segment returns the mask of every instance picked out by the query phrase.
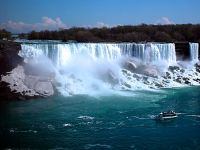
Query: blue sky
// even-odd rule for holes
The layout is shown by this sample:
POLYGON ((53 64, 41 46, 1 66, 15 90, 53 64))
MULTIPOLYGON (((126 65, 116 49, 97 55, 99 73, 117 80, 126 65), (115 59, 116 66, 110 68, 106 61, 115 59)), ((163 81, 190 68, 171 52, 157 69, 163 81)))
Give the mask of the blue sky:
POLYGON ((135 25, 143 23, 150 24, 181 24, 190 23, 195 24, 200 23, 200 0, 1 0, 0 5, 0 27, 5 28, 13 32, 26 32, 32 30, 54 29, 59 28, 69 28, 73 26, 94 27, 122 25, 135 25))

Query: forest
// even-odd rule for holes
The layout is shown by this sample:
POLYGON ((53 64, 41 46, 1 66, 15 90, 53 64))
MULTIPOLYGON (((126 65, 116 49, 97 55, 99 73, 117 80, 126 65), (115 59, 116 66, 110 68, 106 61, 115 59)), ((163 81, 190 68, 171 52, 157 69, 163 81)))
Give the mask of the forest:
MULTIPOLYGON (((164 25, 152 25, 140 24, 142 25, 132 26, 131 25, 111 27, 93 28, 74 27, 67 29, 61 29, 53 31, 47 31, 49 30, 41 31, 33 31, 29 33, 23 33, 18 36, 21 38, 23 38, 31 40, 60 40, 65 42, 69 41, 84 42, 199 42, 200 44, 200 24, 192 25, 194 24, 164 25)), ((9 32, 7 32, 4 30, 0 30, 0 39, 4 36, 10 36, 9 32)))

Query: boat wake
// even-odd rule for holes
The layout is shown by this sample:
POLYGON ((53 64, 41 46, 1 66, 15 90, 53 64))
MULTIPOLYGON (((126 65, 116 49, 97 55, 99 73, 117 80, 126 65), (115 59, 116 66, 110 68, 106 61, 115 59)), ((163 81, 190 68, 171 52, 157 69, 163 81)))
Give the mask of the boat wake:
POLYGON ((152 115, 147 116, 149 117, 144 117, 132 116, 130 117, 135 118, 141 120, 147 120, 152 119, 156 116, 152 115))
POLYGON ((187 115, 185 116, 192 117, 200 118, 200 115, 187 115))

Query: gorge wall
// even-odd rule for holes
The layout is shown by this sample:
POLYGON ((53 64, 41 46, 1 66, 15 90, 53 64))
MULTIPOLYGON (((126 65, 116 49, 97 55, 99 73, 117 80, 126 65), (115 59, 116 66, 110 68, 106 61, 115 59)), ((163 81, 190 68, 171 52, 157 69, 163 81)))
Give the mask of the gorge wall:
MULTIPOLYGON (((196 54, 196 57, 200 58, 199 47, 199 43, 194 43, 182 42, 178 42, 180 43, 175 43, 175 47, 176 51, 177 60, 187 60, 194 59, 194 58, 190 58, 192 57, 191 54, 192 53, 191 50, 195 50, 198 54, 196 54)), ((194 51, 193 55, 195 53, 194 51)), ((196 59, 198 58, 195 58, 196 59)))

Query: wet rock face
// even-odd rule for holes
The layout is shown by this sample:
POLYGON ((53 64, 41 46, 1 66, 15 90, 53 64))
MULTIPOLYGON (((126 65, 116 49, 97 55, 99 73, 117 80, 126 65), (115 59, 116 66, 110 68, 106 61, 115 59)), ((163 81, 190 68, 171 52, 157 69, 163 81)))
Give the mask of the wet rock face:
POLYGON ((0 100, 6 101, 7 100, 23 100, 42 97, 51 96, 55 94, 55 90, 52 76, 50 77, 35 75, 26 74, 26 68, 22 58, 18 55, 19 51, 21 48, 20 44, 14 42, 6 41, 0 41, 0 100))
POLYGON ((53 84, 51 79, 47 77, 46 79, 46 77, 36 76, 26 75, 24 83, 27 87, 34 90, 38 95, 47 96, 52 96, 54 93, 53 84))
POLYGON ((48 81, 40 81, 38 82, 37 82, 34 88, 34 89, 39 95, 48 96, 52 96, 54 93, 54 91, 52 83, 48 81))
POLYGON ((196 71, 200 73, 200 64, 198 63, 196 64, 195 65, 196 71))
POLYGON ((21 66, 19 66, 15 68, 10 72, 6 75, 1 77, 1 81, 8 83, 10 85, 8 85, 11 91, 15 91, 15 93, 20 93, 21 95, 34 96, 39 94, 36 94, 34 90, 28 88, 24 83, 25 76, 23 67, 21 66))
POLYGON ((142 65, 138 67, 135 72, 139 74, 140 74, 152 77, 156 78, 158 75, 159 74, 157 69, 153 66, 148 66, 142 65))
POLYGON ((200 71, 200 65, 196 63, 195 67, 191 65, 191 68, 186 68, 179 66, 170 66, 163 71, 165 72, 161 72, 153 66, 141 65, 137 67, 134 73, 129 70, 123 69, 122 72, 126 77, 127 78, 128 82, 123 83, 123 89, 127 89, 136 88, 140 89, 144 87, 156 89, 159 88, 188 86, 199 85, 200 83, 200 74, 199 69, 200 71), (157 74, 159 76, 154 76, 157 74), (133 81, 131 82, 129 82, 129 81, 133 81))
MULTIPOLYGON (((24 94, 24 96, 19 93, 16 93, 16 91, 11 91, 10 86, 9 88, 9 83, 1 81, 0 84, 0 92, 1 90, 0 95, 0 101, 15 100, 23 100, 30 99, 30 98, 29 96, 25 96, 24 94)), ((35 98, 38 96, 33 97, 35 98)))
MULTIPOLYGON (((5 88, 7 92, 8 97, 13 97, 9 95, 15 94, 14 95, 13 98, 17 99, 15 100, 22 99, 26 99, 38 97, 42 97, 51 96, 54 94, 54 90, 52 80, 51 80, 47 78, 43 78, 39 76, 33 76, 27 75, 24 73, 24 69, 23 66, 18 66, 11 71, 11 72, 6 75, 1 77, 1 87, 2 89, 5 88)), ((4 95, 4 100, 6 100, 6 92, 4 95)))
POLYGON ((6 41, 1 41, 0 39, 0 75, 5 74, 10 71, 14 68, 17 67, 18 64, 23 64, 23 57, 22 59, 19 55, 18 57, 18 53, 21 48, 20 44, 14 42, 6 41))
POLYGON ((145 75, 152 77, 157 77, 158 75, 158 71, 154 68, 145 68, 143 71, 145 75))
POLYGON ((134 72, 135 71, 137 67, 135 63, 134 65, 134 62, 128 61, 124 63, 126 64, 123 65, 124 68, 132 72, 134 72))
POLYGON ((127 61, 122 65, 124 69, 129 70, 130 72, 144 75, 152 77, 157 77, 159 73, 158 72, 157 68, 155 66, 149 65, 144 65, 140 62, 135 61, 137 60, 131 59, 127 61))
POLYGON ((176 66, 169 66, 168 70, 173 73, 174 73, 181 70, 180 67, 176 66))
POLYGON ((172 77, 170 73, 168 72, 166 72, 166 74, 165 78, 167 79, 171 79, 172 77))

